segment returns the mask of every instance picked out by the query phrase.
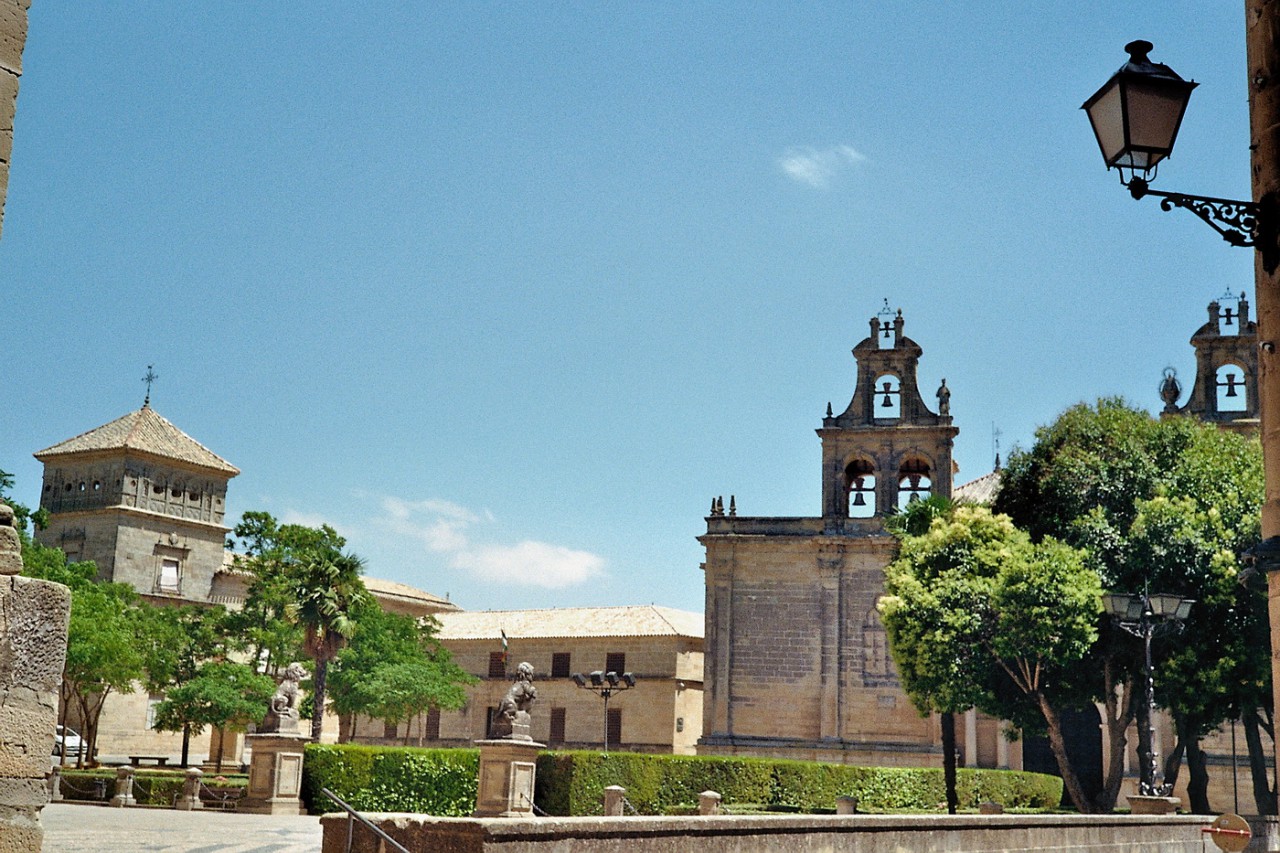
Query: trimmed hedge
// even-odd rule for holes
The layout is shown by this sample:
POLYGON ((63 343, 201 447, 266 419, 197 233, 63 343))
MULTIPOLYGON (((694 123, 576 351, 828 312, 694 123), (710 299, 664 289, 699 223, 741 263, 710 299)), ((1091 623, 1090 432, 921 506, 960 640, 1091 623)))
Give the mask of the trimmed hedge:
MULTIPOLYGON (((627 799, 640 814, 682 813, 697 805, 699 792, 713 790, 721 794, 726 805, 745 804, 806 812, 833 809, 838 796, 857 796, 862 811, 933 809, 946 798, 942 769, 866 767, 768 759, 705 757, 584 752, 544 753, 539 758, 538 784, 535 801, 550 814, 602 814, 603 788, 617 784, 627 789, 627 799)), ((957 791, 961 807, 976 807, 980 803, 991 799, 1011 808, 1055 808, 1060 801, 1063 783, 1058 777, 1028 772, 962 769, 958 771, 957 791)))
POLYGON ((416 812, 440 816, 467 816, 474 812, 480 751, 473 749, 421 749, 417 748, 310 744, 305 747, 303 787, 303 800, 310 813, 316 814, 340 810, 322 791, 325 786, 357 810, 380 812, 416 812))
MULTIPOLYGON (((700 792, 717 790, 730 811, 735 804, 809 812, 832 809, 838 796, 856 796, 862 811, 933 809, 946 798, 941 768, 875 768, 766 759, 577 751, 539 753, 535 802, 538 808, 552 815, 601 815, 603 789, 611 784, 626 787, 628 802, 641 814, 686 813, 696 807, 700 792)), ((479 753, 473 749, 438 749, 308 744, 304 766, 304 800, 312 814, 337 809, 319 790, 325 786, 359 810, 416 812, 444 816, 468 816, 475 806, 479 753)), ((960 769, 956 786, 961 806, 972 808, 989 799, 1011 808, 1051 809, 1061 801, 1062 779, 1044 774, 1012 771, 960 769)))

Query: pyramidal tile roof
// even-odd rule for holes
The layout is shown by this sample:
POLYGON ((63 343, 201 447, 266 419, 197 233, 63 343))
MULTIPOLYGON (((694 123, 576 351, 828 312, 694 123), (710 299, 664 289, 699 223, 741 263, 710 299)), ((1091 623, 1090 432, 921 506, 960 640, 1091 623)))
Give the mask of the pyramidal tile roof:
POLYGON ((998 469, 954 488, 952 496, 955 501, 989 504, 993 501, 1001 483, 1002 470, 998 469))
POLYGON ((94 429, 35 453, 34 457, 43 462, 48 458, 79 453, 102 451, 133 450, 217 471, 232 477, 240 473, 238 469, 205 447, 158 414, 147 404, 140 409, 94 429))
POLYGON ((651 605, 588 607, 495 611, 465 611, 434 614, 441 624, 438 638, 457 640, 499 639, 504 631, 510 639, 660 636, 681 636, 702 639, 704 635, 704 614, 651 605))

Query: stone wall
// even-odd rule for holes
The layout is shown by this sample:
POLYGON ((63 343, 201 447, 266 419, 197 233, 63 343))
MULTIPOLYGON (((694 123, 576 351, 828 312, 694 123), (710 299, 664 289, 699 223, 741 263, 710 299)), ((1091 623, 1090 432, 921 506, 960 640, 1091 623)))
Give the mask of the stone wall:
MULTIPOLYGON (((498 851, 505 853, 613 853, 664 853, 694 849, 702 853, 841 853, 957 853, 961 851, 1051 851, 1064 853, 1202 853, 1202 828, 1210 822, 1203 818, 1180 816, 1160 818, 1062 815, 936 816, 860 815, 849 816, 661 817, 595 818, 491 819, 432 818, 418 814, 364 815, 408 849, 463 853, 498 851)), ((347 820, 345 814, 323 816, 323 853, 343 853, 347 848, 347 820)), ((373 853, 382 849, 373 833, 356 824, 351 853, 373 853)))
POLYGON ((22 53, 27 33, 27 13, 31 0, 0 0, 0 226, 3 222, 3 211, 6 194, 13 143, 14 121, 21 68, 22 53))

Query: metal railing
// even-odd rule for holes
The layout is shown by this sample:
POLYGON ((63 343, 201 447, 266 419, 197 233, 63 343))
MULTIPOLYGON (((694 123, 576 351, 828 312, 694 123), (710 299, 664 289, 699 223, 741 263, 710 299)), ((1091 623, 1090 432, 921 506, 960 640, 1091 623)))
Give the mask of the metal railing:
POLYGON ((381 829, 360 814, 352 807, 327 788, 321 787, 322 794, 330 799, 346 812, 348 816, 346 851, 350 853, 353 837, 354 821, 358 821, 363 825, 388 844, 401 853, 411 853, 408 849, 397 842, 381 829))

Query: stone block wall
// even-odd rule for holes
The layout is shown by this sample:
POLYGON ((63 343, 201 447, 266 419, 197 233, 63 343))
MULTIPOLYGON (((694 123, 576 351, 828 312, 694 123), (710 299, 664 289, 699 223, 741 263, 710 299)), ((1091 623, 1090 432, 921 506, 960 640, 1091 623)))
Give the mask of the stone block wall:
POLYGON ((49 771, 58 707, 58 694, 65 659, 70 603, 70 592, 59 584, 11 575, 0 577, 0 852, 40 850, 42 834, 39 823, 39 811, 47 801, 45 778, 49 771))
POLYGON ((3 223, 3 212, 13 145, 14 122, 23 48, 26 40, 28 12, 31 0, 0 0, 0 227, 3 223))

